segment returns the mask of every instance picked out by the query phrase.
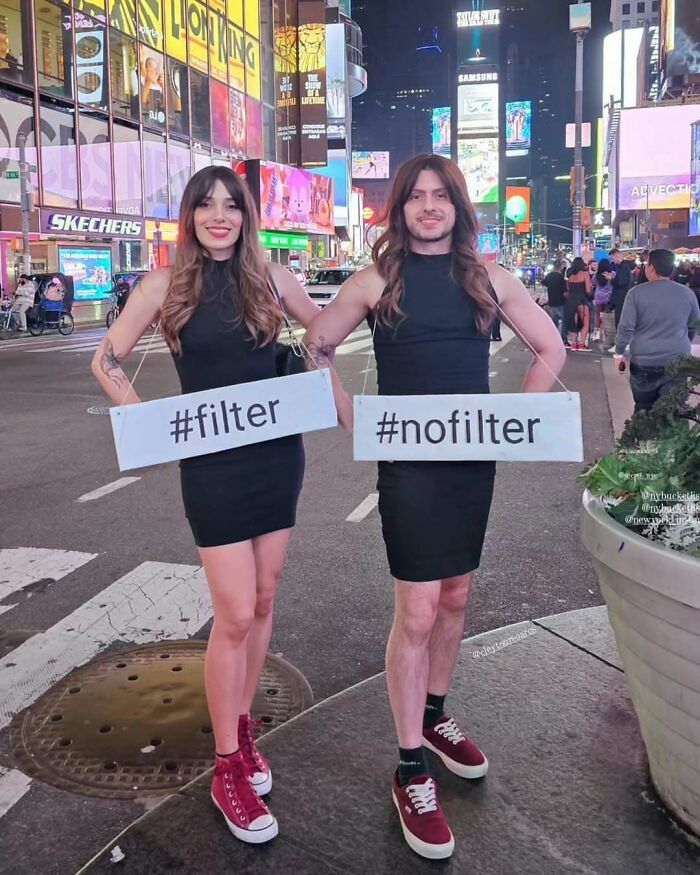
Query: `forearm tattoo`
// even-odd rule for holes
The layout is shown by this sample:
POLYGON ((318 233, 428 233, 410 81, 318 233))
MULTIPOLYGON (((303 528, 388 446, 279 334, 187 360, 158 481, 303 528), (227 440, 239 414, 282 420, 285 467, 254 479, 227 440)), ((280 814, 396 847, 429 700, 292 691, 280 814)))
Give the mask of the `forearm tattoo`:
POLYGON ((313 370, 324 367, 332 367, 335 351, 335 347, 330 344, 325 344, 325 337, 319 337, 319 343, 311 343, 307 345, 306 366, 306 370, 313 370))
POLYGON ((121 368, 121 359, 115 352, 111 341, 107 340, 100 360, 100 366, 102 371, 118 390, 124 388, 126 381, 125 375, 121 368))

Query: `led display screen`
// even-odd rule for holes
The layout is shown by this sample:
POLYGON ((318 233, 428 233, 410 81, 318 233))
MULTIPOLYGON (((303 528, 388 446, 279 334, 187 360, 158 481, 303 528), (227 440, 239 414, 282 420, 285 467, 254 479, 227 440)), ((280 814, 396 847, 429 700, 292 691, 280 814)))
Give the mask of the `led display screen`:
POLYGON ((505 130, 507 154, 514 151, 529 150, 531 146, 532 105, 530 101, 506 102, 506 125, 505 130))
POLYGON ((65 248, 60 246, 58 250, 59 272, 72 276, 74 282, 75 300, 91 300, 108 298, 110 294, 112 285, 112 257, 110 249, 65 248))
POLYGON ((451 107, 439 107, 432 110, 432 153, 450 157, 451 152, 451 107))
POLYGON ((459 85, 458 90, 458 135, 477 133, 498 133, 499 127, 499 94, 498 85, 493 83, 459 85))
POLYGON ((499 180, 499 150, 498 139, 494 137, 463 140, 458 141, 458 164, 465 178, 470 199, 474 203, 494 203, 498 202, 499 180))
POLYGON ((389 151, 352 151, 352 177, 359 179, 388 179, 390 175, 389 151))

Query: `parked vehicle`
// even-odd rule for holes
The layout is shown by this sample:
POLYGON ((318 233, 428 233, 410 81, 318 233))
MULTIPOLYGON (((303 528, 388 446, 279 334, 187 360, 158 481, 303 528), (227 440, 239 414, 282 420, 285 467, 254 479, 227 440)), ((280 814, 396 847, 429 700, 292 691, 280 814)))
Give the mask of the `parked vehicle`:
POLYGON ((307 290, 310 298, 322 307, 330 303, 339 291, 343 283, 353 275, 355 269, 347 268, 329 268, 318 270, 315 274, 309 281, 307 285, 307 290))

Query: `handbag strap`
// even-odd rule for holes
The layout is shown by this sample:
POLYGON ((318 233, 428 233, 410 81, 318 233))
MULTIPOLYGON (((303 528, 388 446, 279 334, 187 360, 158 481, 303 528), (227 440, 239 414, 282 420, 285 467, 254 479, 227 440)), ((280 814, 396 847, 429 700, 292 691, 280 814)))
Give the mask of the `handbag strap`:
POLYGON ((276 300, 281 312, 285 326, 289 336, 291 346, 299 346, 295 336, 290 322, 286 314, 282 298, 270 273, 268 270, 267 275, 267 280, 269 288, 276 300))

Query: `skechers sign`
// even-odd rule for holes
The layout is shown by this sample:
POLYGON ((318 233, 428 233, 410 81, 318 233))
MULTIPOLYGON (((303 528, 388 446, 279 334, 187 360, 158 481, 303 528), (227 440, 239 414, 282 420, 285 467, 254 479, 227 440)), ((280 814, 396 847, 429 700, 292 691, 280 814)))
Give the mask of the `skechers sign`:
POLYGON ((143 222, 139 219, 130 218, 100 214, 90 214, 41 210, 41 232, 48 234, 64 234, 85 236, 90 235, 129 238, 139 238, 143 236, 143 222))

